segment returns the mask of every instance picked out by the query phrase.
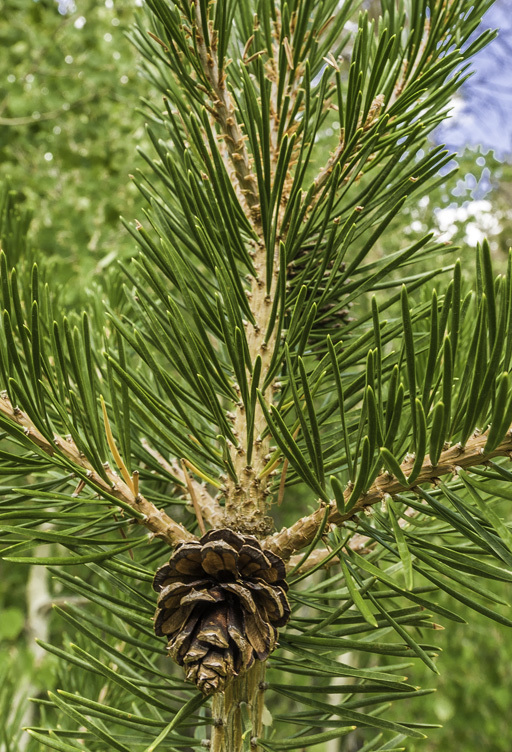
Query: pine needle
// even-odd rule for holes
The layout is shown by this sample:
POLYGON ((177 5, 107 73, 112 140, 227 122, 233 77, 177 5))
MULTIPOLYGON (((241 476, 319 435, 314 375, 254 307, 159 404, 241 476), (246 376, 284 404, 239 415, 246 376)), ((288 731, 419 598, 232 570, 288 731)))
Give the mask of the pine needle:
POLYGON ((133 480, 122 459, 115 443, 111 429, 103 396, 100 396, 106 436, 108 444, 118 468, 126 484, 133 493, 136 498, 137 495, 135 489, 133 480))

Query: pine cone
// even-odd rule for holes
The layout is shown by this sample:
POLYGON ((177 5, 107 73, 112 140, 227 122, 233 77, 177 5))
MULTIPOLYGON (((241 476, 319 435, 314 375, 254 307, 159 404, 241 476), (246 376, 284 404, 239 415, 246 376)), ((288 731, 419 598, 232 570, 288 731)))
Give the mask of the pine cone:
POLYGON ((155 634, 168 637, 168 653, 179 664, 184 666, 187 679, 194 682, 206 695, 221 691, 232 677, 244 672, 257 660, 264 661, 277 645, 277 628, 286 624, 289 619, 290 609, 286 594, 285 567, 281 558, 269 551, 263 551, 256 537, 238 534, 228 529, 210 530, 200 540, 179 544, 167 564, 157 569, 152 588, 159 593, 155 622, 155 634))

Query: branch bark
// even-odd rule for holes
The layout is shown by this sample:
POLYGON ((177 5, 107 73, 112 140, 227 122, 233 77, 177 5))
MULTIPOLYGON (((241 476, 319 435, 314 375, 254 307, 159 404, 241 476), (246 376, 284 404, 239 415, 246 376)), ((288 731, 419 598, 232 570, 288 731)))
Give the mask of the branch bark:
POLYGON ((164 510, 159 509, 140 494, 135 495, 126 483, 110 467, 105 466, 105 472, 108 482, 94 469, 87 459, 79 450, 73 441, 55 434, 53 444, 39 431, 27 414, 19 408, 12 405, 6 393, 2 393, 0 397, 0 414, 12 422, 23 428, 24 433, 27 438, 41 449, 50 457, 56 457, 60 456, 68 460, 76 467, 86 471, 87 483, 99 491, 103 491, 125 503, 144 516, 139 522, 149 529, 153 535, 166 541, 170 546, 174 546, 181 542, 195 538, 195 536, 167 515, 164 510))
POLYGON ((212 704, 212 735, 210 747, 211 752, 239 752, 250 749, 251 752, 261 752, 261 748, 257 743, 257 739, 262 736, 263 722, 266 662, 256 661, 248 672, 234 679, 226 688, 226 692, 214 694, 212 704), (244 709, 246 713, 244 718, 244 709))
MULTIPOLYGON (((431 483, 441 476, 457 473, 458 468, 464 469, 484 464, 492 458, 502 456, 512 456, 512 426, 503 441, 492 451, 486 453, 484 449, 487 439, 487 432, 473 435, 468 441, 465 447, 456 444, 443 451, 436 466, 431 465, 428 454, 417 479, 410 485, 403 485, 393 476, 386 472, 379 475, 367 492, 361 495, 349 512, 340 514, 334 501, 330 502, 328 523, 340 526, 345 521, 352 518, 367 507, 379 502, 387 495, 392 496, 409 491, 425 483, 431 483)), ((325 505, 321 505, 315 512, 302 518, 289 528, 285 528, 264 540, 262 545, 285 559, 310 544, 323 521, 325 512, 325 505)), ((411 474, 414 462, 413 458, 403 462, 400 467, 406 478, 411 474)), ((347 488, 344 495, 346 502, 351 494, 351 489, 347 488)))

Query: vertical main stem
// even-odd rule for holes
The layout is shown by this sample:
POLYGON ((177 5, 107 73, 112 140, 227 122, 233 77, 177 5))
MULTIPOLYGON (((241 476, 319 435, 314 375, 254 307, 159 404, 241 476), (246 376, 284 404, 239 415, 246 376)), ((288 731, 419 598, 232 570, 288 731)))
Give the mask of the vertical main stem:
POLYGON ((213 696, 212 707, 212 732, 210 752, 261 752, 255 740, 262 736, 262 724, 264 704, 264 685, 266 662, 255 661, 254 665, 246 673, 230 682, 223 693, 219 693, 213 696))
MULTIPOLYGON (((268 333, 277 284, 282 224, 287 196, 284 192, 277 216, 269 218, 276 223, 277 236, 272 248, 266 246, 267 228, 263 224, 258 180, 243 121, 238 112, 238 106, 227 85, 226 72, 227 61, 219 57, 218 36, 213 19, 215 2, 203 3, 198 0, 192 0, 194 7, 194 36, 207 87, 202 87, 211 97, 210 111, 224 144, 221 155, 237 192, 241 207, 254 232, 250 251, 254 268, 251 287, 247 294, 254 322, 248 324, 245 332, 249 361, 246 375, 248 391, 251 392, 252 368, 257 357, 261 358, 261 374, 259 387, 263 389, 276 345, 276 327, 268 333), (267 279, 267 254, 273 254, 273 274, 271 280, 267 279), (205 35, 204 30, 208 25, 210 34, 205 35)), ((247 408, 240 397, 233 408, 233 434, 237 440, 230 447, 230 457, 234 472, 226 481, 223 492, 225 502, 223 524, 227 527, 259 537, 267 536, 273 529, 273 519, 267 514, 269 505, 269 478, 260 476, 268 461, 271 437, 265 433, 267 427, 265 417, 258 400, 251 406, 250 422, 246 413, 247 408)), ((275 173, 279 156, 278 145, 279 115, 276 108, 279 73, 280 23, 277 19, 274 24, 274 43, 269 51, 272 71, 267 73, 267 80, 271 86, 274 109, 269 122, 271 147, 269 155, 271 170, 275 173)))

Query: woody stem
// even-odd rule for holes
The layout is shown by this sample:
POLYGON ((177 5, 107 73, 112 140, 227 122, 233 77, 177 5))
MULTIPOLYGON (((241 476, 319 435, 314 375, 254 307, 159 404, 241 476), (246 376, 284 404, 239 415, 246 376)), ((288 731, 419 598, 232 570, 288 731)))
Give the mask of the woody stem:
POLYGON ((262 734, 266 662, 255 661, 252 667, 244 674, 233 679, 226 687, 225 692, 214 694, 212 702, 212 731, 210 752, 242 752, 249 749, 253 752, 261 752, 261 747, 256 743, 262 734))
MULTIPOLYGON (((262 221, 258 183, 243 131, 238 119, 234 100, 226 84, 222 61, 218 57, 214 33, 207 42, 203 32, 202 10, 200 0, 194 0, 195 16, 194 36, 205 79, 209 86, 213 111, 220 136, 225 146, 222 154, 228 173, 232 174, 243 209, 254 233, 252 256, 254 271, 250 288, 247 293, 254 321, 247 324, 245 335, 250 362, 254 364, 257 357, 261 358, 261 386, 264 382, 273 356, 275 331, 265 340, 272 309, 279 256, 279 240, 270 248, 266 247, 262 221), (274 273, 269 290, 266 283, 267 253, 274 253, 274 273)), ((249 436, 248 417, 241 399, 234 407, 233 433, 237 440, 237 446, 230 446, 230 453, 235 477, 226 481, 224 492, 225 505, 224 524, 229 527, 260 536, 270 533, 273 522, 266 515, 268 504, 267 482, 260 482, 259 475, 265 466, 269 440, 262 437, 266 424, 259 402, 254 405, 252 440, 249 436), (248 462, 248 441, 252 441, 252 460, 248 462)), ((248 369, 245 375, 250 390, 252 376, 248 369)), ((283 216, 278 216, 278 227, 283 216)))
MULTIPOLYGON (((463 447, 459 444, 452 445, 442 452, 436 465, 432 465, 428 454, 418 475, 410 485, 405 485, 396 477, 385 472, 379 475, 368 490, 360 496, 348 512, 340 512, 334 502, 330 503, 328 524, 341 525, 368 507, 379 502, 387 495, 392 497, 411 490, 425 483, 432 483, 442 476, 456 474, 459 468, 464 469, 484 465, 493 458, 503 456, 512 457, 512 425, 505 437, 493 451, 485 451, 488 436, 488 432, 474 434, 463 447)), ((289 528, 284 528, 279 532, 265 539, 262 545, 285 559, 310 544, 313 540, 325 516, 325 507, 319 506, 316 511, 302 518, 289 528)), ((412 472, 414 460, 408 459, 401 464, 402 476, 409 477, 412 472)), ((345 500, 350 499, 351 487, 345 490, 345 500)))

